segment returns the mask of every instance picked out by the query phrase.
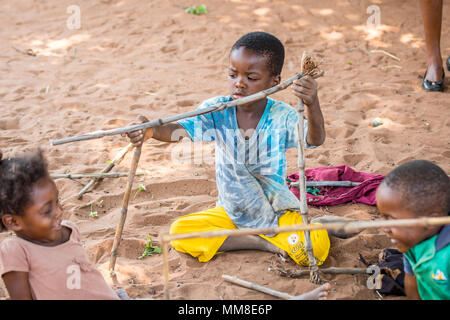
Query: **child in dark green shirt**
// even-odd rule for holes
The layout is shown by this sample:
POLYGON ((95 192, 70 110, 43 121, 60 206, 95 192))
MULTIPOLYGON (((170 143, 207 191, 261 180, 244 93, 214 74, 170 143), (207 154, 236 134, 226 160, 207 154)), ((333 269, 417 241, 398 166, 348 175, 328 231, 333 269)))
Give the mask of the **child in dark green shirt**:
MULTIPOLYGON (((450 283, 449 279, 450 273, 450 225, 444 226, 416 227, 399 227, 383 229, 400 251, 404 253, 405 275, 405 291, 408 299, 440 300, 450 299, 450 283)), ((428 161, 422 160, 414 160, 400 166, 387 175, 379 187, 376 194, 377 206, 382 216, 388 219, 411 219, 425 216, 430 217, 447 216, 450 211, 450 180, 447 174, 438 166, 428 161)))

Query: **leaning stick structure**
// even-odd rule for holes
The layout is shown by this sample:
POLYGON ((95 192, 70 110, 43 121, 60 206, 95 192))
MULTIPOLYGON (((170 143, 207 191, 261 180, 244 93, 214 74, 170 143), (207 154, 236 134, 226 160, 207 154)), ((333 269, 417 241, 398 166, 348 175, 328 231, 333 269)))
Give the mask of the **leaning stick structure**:
MULTIPOLYGON (((271 88, 259 92, 255 94, 238 99, 223 103, 219 103, 210 107, 172 116, 164 119, 159 119, 135 125, 109 130, 101 130, 77 136, 56 140, 50 140, 52 145, 58 145, 78 141, 97 139, 107 136, 122 134, 154 127, 177 121, 183 119, 226 109, 232 107, 242 105, 262 99, 281 90, 283 90, 290 86, 295 80, 300 79, 308 74, 299 73, 294 76, 271 88)), ((130 168, 127 186, 123 201, 121 218, 117 227, 115 238, 110 261, 110 270, 113 275, 115 265, 118 247, 125 222, 128 204, 129 192, 132 182, 134 178, 139 159, 140 151, 135 149, 135 156, 133 159, 132 167, 130 168)), ((168 260, 168 244, 163 242, 163 250, 164 260, 168 260)), ((322 71, 310 76, 316 79, 325 73, 322 71)), ((129 144, 123 154, 123 155, 132 148, 129 144)), ((102 174, 109 170, 109 166, 102 171, 102 174)), ((168 269, 165 278, 168 283, 168 269)), ((85 187, 79 196, 88 189, 85 187)), ((170 298, 167 294, 166 299, 170 298)))

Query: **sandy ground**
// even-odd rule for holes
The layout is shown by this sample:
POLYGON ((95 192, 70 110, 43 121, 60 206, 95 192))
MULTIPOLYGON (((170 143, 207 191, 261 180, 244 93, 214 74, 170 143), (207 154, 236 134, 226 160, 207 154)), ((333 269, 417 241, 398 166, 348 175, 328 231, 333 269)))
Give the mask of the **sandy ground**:
MULTIPOLYGON (((54 146, 48 140, 72 136, 101 129, 111 129, 131 123, 142 113, 152 120, 192 110, 204 99, 229 93, 226 78, 229 48, 243 33, 259 30, 270 32, 279 37, 287 47, 283 80, 295 74, 303 51, 308 50, 320 59, 327 75, 319 80, 319 96, 326 123, 327 139, 322 147, 307 151, 307 168, 346 164, 358 171, 386 174, 394 167, 412 159, 426 159, 434 162, 450 173, 450 122, 449 93, 426 93, 421 89, 420 78, 425 70, 425 48, 418 1, 294 0, 203 0, 210 12, 201 16, 187 14, 183 8, 193 4, 189 1, 87 0, 76 1, 81 11, 80 29, 70 29, 66 23, 71 14, 66 11, 75 1, 56 1, 18 0, 0 2, 0 148, 7 157, 41 147, 49 160, 51 173, 78 173, 99 172, 127 143, 127 139, 118 136, 54 146), (376 3, 381 10, 381 24, 374 30, 367 27, 367 7, 376 3), (382 53, 367 54, 364 50, 382 49, 398 57, 400 62, 382 53), (381 118, 385 124, 375 128, 370 125, 375 116, 381 118), (37 57, 25 54, 27 49, 38 51, 37 57)), ((144 145, 139 170, 149 170, 149 175, 136 178, 132 196, 141 183, 147 188, 131 200, 116 268, 120 287, 125 288, 131 297, 163 299, 162 255, 158 255, 141 260, 136 259, 143 252, 147 235, 151 235, 158 245, 159 236, 167 232, 172 221, 183 215, 213 207, 217 197, 212 143, 203 145, 203 162, 195 164, 190 153, 181 152, 180 145, 164 143, 153 140, 144 145)), ((171 249, 170 254, 170 290, 172 299, 273 299, 273 297, 230 284, 221 279, 221 274, 227 274, 294 295, 316 288, 306 277, 299 279, 284 278, 267 268, 276 265, 289 269, 300 268, 269 253, 249 251, 221 254, 205 264, 171 249)), ((93 262, 111 284, 107 270, 111 245, 120 214, 120 209, 126 178, 106 180, 78 201, 76 194, 88 180, 56 179, 63 201, 66 218, 76 222, 82 232, 82 239, 93 262), (90 219, 91 204, 98 217, 90 219)), ((345 240, 331 237, 331 252, 323 267, 365 267, 358 259, 360 253, 371 263, 375 263, 381 250, 392 246, 387 236, 378 230, 366 230, 359 235, 345 240)), ((366 287, 367 276, 325 276, 333 287, 329 299, 381 299, 375 292, 366 287)), ((364 205, 342 205, 333 207, 310 209, 311 216, 329 214, 364 220, 380 218, 376 208, 364 205)), ((441 52, 445 58, 450 54, 450 7, 447 2, 444 6, 441 52)), ((294 106, 297 100, 288 89, 273 96, 294 106)), ((297 151, 293 149, 288 152, 288 173, 296 171, 297 151)), ((131 158, 130 153, 114 171, 127 172, 131 158)), ((1 281, 0 298, 5 299, 8 295, 1 281)), ((3 232, 0 241, 9 235, 3 232)), ((405 299, 393 296, 384 299, 405 299)))

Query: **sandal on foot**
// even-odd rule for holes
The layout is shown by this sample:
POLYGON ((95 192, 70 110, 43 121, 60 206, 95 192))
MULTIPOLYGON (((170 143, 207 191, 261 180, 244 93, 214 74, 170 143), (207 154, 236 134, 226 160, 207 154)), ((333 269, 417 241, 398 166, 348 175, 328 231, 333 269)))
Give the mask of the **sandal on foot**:
MULTIPOLYGON (((426 71, 423 77, 422 84, 422 86, 425 90, 430 91, 443 92, 444 90, 445 74, 444 69, 442 70, 443 74, 443 79, 440 81, 432 81, 426 80, 426 71)), ((448 59, 447 62, 448 64, 448 59)))

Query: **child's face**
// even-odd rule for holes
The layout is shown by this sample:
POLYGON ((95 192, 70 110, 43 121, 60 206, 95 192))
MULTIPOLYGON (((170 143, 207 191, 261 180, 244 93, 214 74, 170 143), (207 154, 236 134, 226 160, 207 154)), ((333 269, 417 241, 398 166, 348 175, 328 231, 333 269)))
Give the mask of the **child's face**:
POLYGON ((256 93, 274 86, 280 83, 280 76, 272 76, 267 65, 267 56, 259 55, 244 47, 237 48, 230 53, 229 66, 229 80, 231 93, 234 100, 256 93))
POLYGON ((53 180, 49 178, 42 178, 35 183, 31 192, 31 204, 25 208, 24 215, 18 217, 18 224, 20 228, 16 233, 17 235, 33 242, 49 244, 59 239, 61 233, 62 209, 58 199, 59 193, 53 180))
MULTIPOLYGON (((396 219, 413 219, 418 218, 418 215, 404 208, 400 194, 383 184, 381 184, 378 188, 376 195, 377 206, 382 216, 387 220, 396 219)), ((390 227, 381 229, 391 238, 392 243, 396 245, 399 251, 404 253, 424 240, 430 237, 437 232, 436 228, 416 227, 390 227)), ((428 213, 424 213, 423 216, 428 216, 428 213)))

